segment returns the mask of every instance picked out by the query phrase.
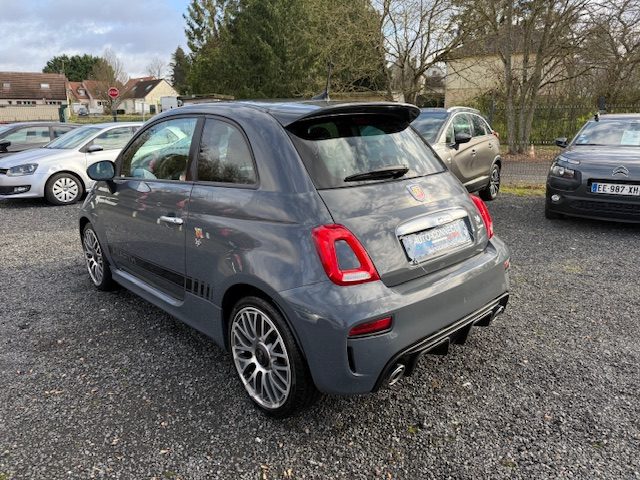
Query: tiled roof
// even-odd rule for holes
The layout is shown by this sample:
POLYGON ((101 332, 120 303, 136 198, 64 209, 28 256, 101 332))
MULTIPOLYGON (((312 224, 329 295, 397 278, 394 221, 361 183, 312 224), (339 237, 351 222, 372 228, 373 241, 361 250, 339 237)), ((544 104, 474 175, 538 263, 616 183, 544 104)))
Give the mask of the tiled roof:
POLYGON ((159 79, 152 79, 150 80, 140 80, 136 82, 127 89, 121 94, 122 97, 131 98, 137 99, 144 98, 163 80, 159 79))
POLYGON ((68 90, 73 97, 77 100, 90 100, 88 89, 83 85, 83 82, 68 82, 68 90))
POLYGON ((58 74, 33 73, 27 72, 0 72, 0 98, 5 99, 29 99, 38 100, 42 99, 66 101, 67 97, 66 90, 67 79, 64 75, 58 74))

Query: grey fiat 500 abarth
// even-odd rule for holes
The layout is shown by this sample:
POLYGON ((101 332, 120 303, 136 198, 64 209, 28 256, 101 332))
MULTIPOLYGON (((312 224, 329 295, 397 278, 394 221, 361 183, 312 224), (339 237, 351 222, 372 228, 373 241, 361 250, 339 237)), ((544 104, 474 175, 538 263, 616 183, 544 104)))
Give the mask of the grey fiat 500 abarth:
POLYGON ((89 274, 97 289, 108 289, 116 282, 206 334, 230 353, 239 377, 252 401, 271 416, 284 416, 312 402, 320 393, 355 394, 374 391, 412 373, 421 353, 446 353, 449 343, 463 343, 473 325, 488 325, 507 305, 509 250, 493 233, 492 219, 482 200, 469 194, 410 125, 420 110, 407 104, 307 102, 289 103, 233 102, 185 106, 156 116, 137 133, 113 162, 105 161, 89 166, 88 175, 98 182, 89 193, 81 212, 79 226, 89 274))

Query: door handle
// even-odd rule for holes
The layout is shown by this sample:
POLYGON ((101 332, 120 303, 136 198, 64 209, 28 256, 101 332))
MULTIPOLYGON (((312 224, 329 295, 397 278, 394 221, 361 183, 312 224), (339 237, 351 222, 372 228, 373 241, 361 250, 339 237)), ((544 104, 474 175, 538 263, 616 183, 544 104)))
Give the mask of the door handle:
POLYGON ((158 220, 162 222, 163 222, 176 225, 182 225, 184 222, 182 218, 170 216, 160 216, 158 220))

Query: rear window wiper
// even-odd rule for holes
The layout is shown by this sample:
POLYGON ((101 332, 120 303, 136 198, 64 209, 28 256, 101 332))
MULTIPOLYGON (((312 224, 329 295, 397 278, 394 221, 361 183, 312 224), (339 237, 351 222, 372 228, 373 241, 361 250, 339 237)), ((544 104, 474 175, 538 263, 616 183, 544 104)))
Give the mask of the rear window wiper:
POLYGON ((401 165, 393 165, 391 166, 387 166, 383 168, 373 170, 366 172, 358 173, 345 177, 343 181, 346 182, 370 180, 379 180, 391 178, 399 178, 405 175, 409 171, 408 167, 401 165))

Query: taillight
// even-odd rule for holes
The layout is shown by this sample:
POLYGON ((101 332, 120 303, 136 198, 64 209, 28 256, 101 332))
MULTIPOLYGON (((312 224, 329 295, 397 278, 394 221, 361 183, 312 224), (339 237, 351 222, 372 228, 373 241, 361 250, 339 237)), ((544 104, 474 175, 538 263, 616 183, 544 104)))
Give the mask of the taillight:
POLYGON ((474 195, 470 195, 477 209, 481 216, 487 231, 487 235, 490 240, 494 234, 493 227, 493 222, 491 216, 485 203, 478 196, 474 195))
POLYGON ((312 234, 321 262, 329 279, 337 285, 356 285, 371 281, 379 280, 380 278, 374 266, 365 249, 354 235, 342 225, 331 224, 321 226, 314 229, 312 234), (345 242, 344 248, 350 249, 353 254, 358 265, 354 268, 347 268, 339 262, 336 246, 339 242, 345 242))
POLYGON ((376 320, 367 322, 357 325, 350 329, 349 333, 349 337, 368 335, 385 331, 391 328, 392 321, 392 317, 388 317, 376 320))
POLYGON ((500 139, 500 136, 498 132, 494 130, 493 129, 492 134, 498 139, 500 139))

